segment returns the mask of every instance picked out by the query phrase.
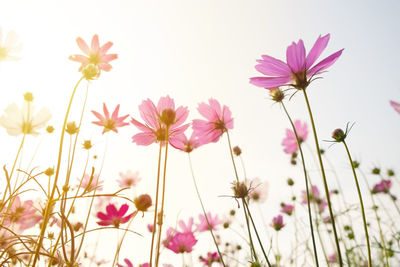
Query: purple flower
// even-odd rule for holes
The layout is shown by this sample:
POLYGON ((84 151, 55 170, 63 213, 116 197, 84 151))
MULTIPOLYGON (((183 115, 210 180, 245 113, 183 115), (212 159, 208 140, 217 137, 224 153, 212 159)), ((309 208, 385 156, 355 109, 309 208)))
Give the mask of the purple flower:
POLYGON ((305 89, 310 83, 315 76, 322 73, 336 61, 342 53, 343 49, 340 50, 327 57, 315 65, 314 64, 326 47, 331 36, 328 34, 322 37, 320 35, 312 48, 306 56, 306 53, 303 41, 300 39, 297 43, 293 42, 286 50, 286 63, 280 60, 274 58, 264 54, 261 59, 256 61, 260 64, 255 66, 256 70, 268 77, 256 77, 250 78, 250 83, 270 90, 284 85, 288 85, 298 89, 305 89))

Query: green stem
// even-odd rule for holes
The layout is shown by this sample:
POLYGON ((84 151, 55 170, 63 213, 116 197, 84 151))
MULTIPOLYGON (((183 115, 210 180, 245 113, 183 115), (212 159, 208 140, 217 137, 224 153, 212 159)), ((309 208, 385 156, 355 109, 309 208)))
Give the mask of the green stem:
MULTIPOLYGON (((254 258, 258 261, 258 259, 257 255, 255 251, 254 245, 252 239, 250 227, 249 223, 249 219, 245 208, 243 208, 246 221, 247 231, 248 229, 249 240, 251 248, 251 252, 254 254, 254 258)), ((229 132, 227 131, 226 131, 228 142, 229 150, 235 174, 236 181, 239 183, 239 179, 237 170, 233 155, 232 149, 229 132)), ((242 198, 243 207, 244 206, 244 202, 242 198)))
POLYGON ((155 207, 153 224, 152 237, 151 246, 149 266, 152 267, 152 262, 153 256, 152 258, 153 252, 154 240, 155 236, 157 221, 157 212, 158 206, 159 186, 160 174, 161 164, 162 146, 162 142, 160 142, 159 153, 158 162, 157 177, 156 188, 156 192, 155 207))
POLYGON ((53 202, 53 198, 56 190, 60 170, 62 153, 63 143, 64 139, 65 129, 67 123, 68 117, 74 96, 79 84, 85 78, 82 76, 77 83, 74 88, 70 99, 65 117, 61 131, 60 143, 59 148, 58 159, 55 177, 53 186, 52 191, 47 202, 44 214, 43 219, 41 230, 39 237, 39 241, 38 241, 33 262, 32 267, 36 266, 36 263, 39 257, 41 247, 43 243, 44 236, 47 226, 48 221, 50 217, 50 213, 53 202))
POLYGON ((344 144, 352 169, 356 185, 360 203, 361 207, 363 222, 364 226, 364 230, 366 238, 368 254, 368 265, 369 267, 372 266, 371 251, 369 237, 366 219, 363 201, 362 198, 361 192, 358 181, 354 166, 353 167, 353 162, 347 145, 344 139, 342 142, 344 144))
MULTIPOLYGON (((166 143, 164 159, 163 181, 162 188, 162 195, 160 216, 161 218, 159 226, 158 241, 157 240, 156 255, 156 259, 155 261, 156 267, 158 267, 160 254, 159 252, 160 248, 162 231, 163 220, 164 210, 165 191, 166 179, 167 158, 168 152, 168 147, 169 141, 168 143, 168 138, 166 138, 166 143)), ((169 131, 168 126, 166 132, 167 134, 169 131)))
POLYGON ((254 230, 257 238, 259 242, 261 249, 269 267, 271 267, 271 264, 268 258, 263 246, 257 230, 255 224, 251 215, 251 213, 247 204, 246 200, 243 199, 243 202, 245 205, 244 209, 245 208, 247 209, 247 213, 250 219, 254 230))
POLYGON ((300 152, 302 163, 305 182, 306 188, 307 201, 308 213, 310 228, 312 238, 314 254, 315 262, 317 267, 319 267, 318 255, 316 245, 313 227, 312 216, 310 202, 309 183, 307 177, 307 171, 303 152, 296 128, 295 127, 293 122, 283 102, 281 102, 281 104, 289 120, 295 135, 298 146, 300 152))
POLYGON ((208 219, 207 214, 202 201, 194 175, 190 153, 188 153, 188 156, 190 168, 192 176, 192 178, 196 191, 199 201, 201 205, 202 210, 208 226, 208 228, 210 232, 217 250, 219 257, 221 262, 224 267, 226 266, 224 262, 222 257, 222 253, 220 251, 218 244, 214 235, 212 227, 208 219))
POLYGON ((317 152, 319 163, 321 170, 323 181, 326 196, 330 215, 333 230, 334 234, 337 252, 339 263, 340 266, 343 267, 343 263, 340 246, 339 240, 336 228, 335 219, 333 213, 332 208, 328 186, 326 176, 322 159, 320 152, 320 149, 317 134, 313 117, 312 113, 307 94, 305 89, 301 90, 303 91, 311 123, 313 131, 315 144, 317 152))

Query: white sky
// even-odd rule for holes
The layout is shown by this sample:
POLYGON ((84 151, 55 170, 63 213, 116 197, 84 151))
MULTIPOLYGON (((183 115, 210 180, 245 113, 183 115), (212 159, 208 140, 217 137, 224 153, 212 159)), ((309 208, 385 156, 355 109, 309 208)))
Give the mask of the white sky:
MULTIPOLYGON (((68 99, 75 83, 80 77, 77 71, 79 64, 68 60, 68 55, 81 53, 74 40, 79 36, 88 42, 95 33, 99 34, 100 44, 111 40, 114 44, 109 53, 118 53, 119 59, 112 62, 113 68, 110 73, 105 73, 89 87, 89 97, 81 139, 92 139, 100 156, 104 148, 105 139, 101 134, 101 129, 90 123, 94 118, 90 110, 100 110, 104 101, 111 109, 121 103, 120 115, 128 114, 139 119, 137 106, 147 97, 155 101, 167 94, 174 98, 176 104, 190 107, 190 119, 198 118, 197 104, 212 97, 229 106, 235 119, 235 127, 232 133, 233 144, 242 146, 248 177, 258 177, 270 183, 270 197, 263 207, 267 222, 277 213, 280 201, 288 201, 289 191, 285 184, 287 176, 295 178, 301 189, 303 180, 301 170, 288 164, 289 156, 284 154, 280 144, 289 125, 279 105, 273 105, 266 91, 249 84, 248 78, 261 75, 254 69, 257 60, 263 53, 285 60, 286 46, 302 37, 308 50, 320 34, 331 33, 331 40, 322 58, 344 47, 342 56, 321 79, 313 83, 308 90, 321 140, 328 140, 334 128, 345 127, 347 122, 356 122, 347 142, 355 158, 361 161, 366 172, 376 166, 384 168, 397 168, 399 161, 400 116, 388 104, 389 99, 400 101, 400 88, 398 84, 400 38, 398 34, 400 2, 396 1, 207 1, 1 1, 0 24, 4 33, 14 29, 24 44, 21 61, 0 64, 0 111, 13 102, 21 103, 23 92, 32 91, 37 105, 48 107, 54 113, 51 123, 58 130, 61 126, 68 99)), ((111 191, 117 188, 115 181, 120 171, 139 170, 143 179, 137 192, 152 192, 155 182, 157 146, 139 147, 131 143, 130 137, 139 131, 133 126, 127 126, 110 137, 103 175, 111 191)), ((224 212, 237 204, 232 199, 217 197, 230 194, 230 184, 234 179, 225 137, 219 143, 208 145, 193 154, 194 167, 207 207, 213 211, 224 212)), ((196 216, 200 211, 190 178, 185 154, 171 150, 167 176, 167 225, 173 225, 179 212, 181 218, 196 216)), ((355 189, 343 148, 337 144, 331 148, 328 155, 339 173, 350 196, 355 189)), ((49 150, 58 140, 58 131, 55 136, 45 138, 33 165, 44 168, 55 164, 57 150, 49 150)), ((1 164, 11 164, 20 139, 10 137, 0 128, 1 164)), ((147 259, 147 244, 137 237, 124 252, 138 263, 147 259)), ((294 119, 308 120, 303 97, 299 94, 286 104, 294 119)), ((78 120, 84 89, 82 85, 70 120, 78 120)), ((28 138, 28 146, 35 147, 41 138, 28 138)), ((141 221, 150 222, 153 215, 148 213, 141 221)), ((164 256, 173 262, 172 253, 166 252, 164 256)), ((140 222, 135 230, 143 231, 144 224, 140 222)), ((309 157, 309 165, 313 166, 314 160, 309 157)), ((32 157, 29 151, 25 153, 26 158, 32 157)), ((81 166, 77 163, 77 177, 81 166)), ((322 143, 325 148, 330 144, 322 143)))

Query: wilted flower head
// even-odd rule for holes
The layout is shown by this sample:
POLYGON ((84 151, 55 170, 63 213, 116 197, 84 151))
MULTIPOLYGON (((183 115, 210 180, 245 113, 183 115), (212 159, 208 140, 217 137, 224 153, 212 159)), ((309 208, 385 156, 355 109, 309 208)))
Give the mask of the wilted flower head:
POLYGON ((343 49, 338 51, 324 59, 314 66, 314 64, 326 47, 331 36, 328 34, 318 38, 314 45, 307 55, 307 57, 303 41, 300 39, 297 43, 293 42, 286 50, 286 63, 282 61, 263 54, 262 59, 258 60, 255 69, 268 77, 258 77, 250 78, 250 83, 270 90, 282 86, 287 85, 300 90, 305 90, 315 76, 322 73, 336 61, 342 53, 343 49))
MULTIPOLYGON (((119 56, 116 54, 106 54, 113 44, 112 42, 108 42, 100 47, 99 43, 99 39, 97 34, 95 34, 92 39, 91 43, 91 47, 89 48, 86 42, 82 38, 78 37, 76 40, 78 45, 81 50, 85 55, 73 55, 68 58, 72 60, 81 63, 79 71, 83 71, 85 67, 89 66, 93 66, 99 70, 95 75, 100 75, 100 71, 102 70, 106 71, 110 71, 112 67, 109 63, 110 61, 114 60, 119 56)), ((93 75, 93 71, 87 71, 92 73, 93 75)), ((90 79, 94 77, 88 77, 90 79)), ((88 74, 87 72, 85 76, 88 74)))
POLYGON ((117 180, 118 183, 121 188, 129 187, 133 187, 137 186, 137 185, 141 179, 139 176, 139 172, 134 172, 134 173, 130 170, 128 170, 128 171, 124 173, 122 172, 119 173, 119 175, 121 179, 117 180))
POLYGON ((283 222, 283 218, 282 215, 277 215, 279 216, 274 217, 270 225, 272 227, 277 231, 281 230, 285 225, 283 222))
POLYGON ((396 102, 391 100, 390 103, 390 105, 394 108, 396 112, 400 113, 400 103, 396 102))
POLYGON ((218 217, 218 215, 215 215, 215 217, 212 217, 211 212, 208 212, 207 214, 207 218, 210 225, 208 225, 207 221, 204 215, 200 214, 199 217, 200 222, 197 224, 196 231, 201 232, 207 231, 211 229, 209 228, 212 228, 212 230, 216 230, 218 225, 222 223, 221 222, 218 217))
POLYGON ((384 178, 381 182, 373 186, 372 193, 389 193, 390 189, 392 185, 391 180, 384 180, 384 178))
POLYGON ((140 211, 144 212, 148 210, 148 208, 152 206, 152 200, 150 196, 151 195, 146 194, 142 194, 134 199, 134 203, 136 207, 137 210, 140 211))
MULTIPOLYGON (((290 129, 286 129, 286 136, 284 140, 283 138, 282 145, 285 147, 284 152, 288 154, 291 154, 298 151, 298 146, 296 138, 294 131, 290 129)), ((296 130, 299 141, 300 144, 305 141, 306 141, 308 134, 308 130, 307 125, 304 121, 303 125, 299 119, 294 122, 294 126, 296 130)))
POLYGON ((182 125, 188 116, 188 112, 187 108, 181 106, 176 109, 175 108, 174 100, 168 96, 164 97, 161 97, 158 103, 157 108, 150 99, 144 100, 139 107, 140 114, 145 123, 143 124, 132 118, 131 123, 143 132, 137 134, 132 137, 132 141, 138 145, 149 145, 155 142, 162 142, 163 145, 167 141, 173 143, 175 138, 181 135, 189 126, 189 124, 182 125))
POLYGON ((104 226, 113 225, 113 226, 118 228, 120 224, 128 222, 131 217, 132 217, 134 213, 132 213, 126 216, 124 216, 130 207, 126 204, 123 204, 118 210, 114 204, 108 204, 106 208, 106 213, 100 212, 97 213, 97 217, 101 220, 96 223, 99 225, 104 226))
POLYGON ((224 132, 228 131, 228 129, 233 129, 233 120, 231 112, 229 108, 225 105, 221 108, 220 104, 217 100, 213 99, 209 99, 209 104, 204 103, 200 103, 198 107, 199 113, 207 120, 201 120, 199 119, 193 120, 193 129, 195 133, 199 138, 203 144, 213 142, 217 142, 220 138, 224 132))
POLYGON ((31 101, 24 101, 22 109, 20 108, 14 103, 8 106, 5 110, 5 114, 0 117, 0 125, 6 129, 8 134, 13 136, 17 136, 21 134, 29 134, 35 136, 39 134, 38 129, 45 127, 46 123, 50 120, 51 114, 48 109, 42 108, 35 116, 34 108, 31 101))
POLYGON ((247 186, 245 182, 234 182, 232 188, 234 195, 235 198, 244 199, 242 198, 247 198, 249 194, 250 189, 247 186))
POLYGON ((4 39, 4 43, 3 40, 3 35, 1 27, 0 28, 0 62, 3 61, 9 61, 18 60, 19 58, 13 53, 19 53, 22 49, 22 44, 18 44, 18 38, 17 34, 13 31, 8 32, 4 39))
POLYGON ((103 103, 103 108, 104 116, 99 113, 95 111, 91 112, 100 120, 92 123, 94 123, 94 124, 105 127, 103 129, 103 135, 105 132, 112 131, 118 133, 117 127, 122 127, 130 124, 123 121, 130 115, 121 116, 123 117, 118 117, 118 114, 120 105, 117 105, 110 118, 110 115, 105 103, 103 103))

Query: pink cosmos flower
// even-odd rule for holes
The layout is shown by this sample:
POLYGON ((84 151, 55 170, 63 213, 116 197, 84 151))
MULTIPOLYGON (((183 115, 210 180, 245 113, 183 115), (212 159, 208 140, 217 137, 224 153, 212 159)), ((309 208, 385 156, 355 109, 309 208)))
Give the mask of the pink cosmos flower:
POLYGON ((178 136, 170 141, 171 145, 175 148, 188 153, 192 152, 194 149, 198 148, 202 144, 198 136, 193 132, 189 140, 184 133, 178 136))
POLYGON ((33 205, 34 204, 32 200, 28 200, 23 202, 22 203, 19 196, 16 196, 4 220, 4 225, 10 224, 14 226, 14 230, 17 232, 21 232, 36 225, 42 218, 42 217, 37 210, 33 205))
POLYGON ((331 263, 337 263, 338 261, 336 253, 331 254, 328 258, 328 262, 331 263))
POLYGON ((286 214, 290 216, 291 215, 292 215, 294 208, 294 206, 289 204, 283 204, 281 207, 281 212, 286 214))
POLYGON ((138 145, 149 145, 155 142, 161 142, 165 145, 165 141, 174 142, 175 138, 183 133, 189 126, 189 124, 182 125, 186 119, 188 115, 187 107, 183 107, 181 106, 176 109, 175 108, 174 100, 168 96, 164 97, 161 97, 158 103, 157 108, 150 99, 144 100, 139 107, 140 114, 145 123, 143 124, 132 118, 131 123, 143 132, 137 134, 132 137, 132 141, 138 145))
POLYGON ((133 265, 131 261, 129 259, 125 258, 124 261, 126 265, 126 266, 119 264, 118 263, 118 267, 133 267, 133 265))
POLYGON ((92 112, 99 120, 100 121, 92 122, 93 123, 97 125, 105 127, 104 128, 102 134, 111 130, 117 133, 118 133, 117 127, 122 127, 130 124, 123 121, 130 115, 126 115, 122 117, 118 117, 118 114, 120 105, 118 103, 110 118, 110 115, 105 103, 103 103, 103 108, 104 116, 97 112, 92 110, 92 112))
MULTIPOLYGON (((319 212, 322 214, 327 206, 327 202, 321 197, 319 190, 317 186, 313 185, 310 194, 310 202, 312 203, 316 203, 318 206, 319 212)), ((305 190, 303 190, 302 193, 302 204, 307 204, 307 195, 305 190)), ((329 193, 332 194, 332 193, 333 192, 329 193)))
POLYGON ((95 34, 92 39, 91 43, 91 47, 89 48, 86 42, 82 38, 78 37, 76 41, 78 45, 81 50, 85 55, 73 55, 69 57, 69 59, 81 63, 79 70, 82 71, 87 65, 92 64, 96 66, 100 71, 103 70, 107 72, 111 70, 112 67, 109 62, 118 58, 118 54, 106 54, 113 44, 112 42, 108 42, 103 45, 100 48, 98 36, 99 35, 95 34))
POLYGON ((90 192, 96 189, 98 191, 102 191, 102 189, 104 181, 99 181, 99 175, 95 174, 94 174, 92 178, 91 175, 87 174, 85 174, 83 178, 82 182, 80 186, 81 188, 85 189, 85 192, 90 192))
POLYGON ((166 236, 164 240, 162 242, 165 247, 167 247, 169 243, 177 231, 174 228, 170 227, 169 227, 166 232, 166 236))
POLYGON ((249 196, 252 201, 262 203, 267 199, 269 187, 268 183, 266 181, 262 182, 261 181, 259 178, 254 178, 248 182, 251 189, 249 193, 249 196))
POLYGON ((116 181, 118 182, 121 188, 129 187, 133 187, 137 186, 137 185, 141 179, 139 176, 139 172, 135 172, 134 174, 131 170, 129 170, 125 173, 120 172, 119 175, 121 178, 121 179, 116 181))
POLYGON ((383 179, 382 181, 374 186, 372 190, 372 193, 389 193, 390 189, 392 185, 390 180, 385 180, 383 179))
POLYGON ((204 215, 200 214, 199 217, 200 222, 197 224, 196 231, 201 232, 208 231, 211 226, 212 230, 216 230, 217 226, 223 222, 219 220, 218 215, 214 215, 216 216, 214 218, 209 211, 207 214, 207 218, 210 225, 210 227, 208 224, 206 219, 204 215))
POLYGON ((147 224, 147 228, 150 233, 152 233, 154 229, 154 228, 153 224, 147 224))
POLYGON ((224 132, 228 131, 228 129, 233 129, 233 120, 231 112, 229 108, 225 105, 221 108, 220 104, 217 100, 213 99, 209 99, 209 104, 204 103, 200 103, 198 107, 199 113, 207 120, 201 120, 199 119, 193 120, 193 126, 194 134, 198 136, 202 143, 204 144, 212 142, 217 142, 220 138, 224 132))
POLYGON ((282 215, 278 215, 277 217, 274 217, 270 225, 272 227, 277 231, 281 230, 285 225, 283 222, 283 218, 282 215))
POLYGON ((390 104, 395 110, 396 111, 399 113, 400 113, 400 103, 396 102, 391 100, 390 103, 390 104))
POLYGON ((312 48, 306 57, 306 53, 303 41, 300 39, 297 43, 293 42, 286 50, 286 63, 282 61, 263 54, 262 59, 256 61, 260 64, 255 66, 255 69, 268 77, 258 77, 250 78, 250 83, 270 90, 284 85, 288 85, 298 89, 305 89, 309 85, 313 78, 315 76, 322 73, 336 61, 342 53, 343 49, 338 51, 324 59, 314 66, 314 64, 326 47, 331 36, 328 34, 322 37, 320 35, 312 48))
POLYGON ((102 212, 97 212, 97 217, 101 220, 96 224, 103 226, 113 225, 114 227, 118 228, 120 224, 128 222, 131 217, 135 214, 135 212, 130 214, 126 216, 124 216, 130 207, 126 204, 123 204, 118 210, 114 204, 108 204, 106 208, 106 214, 102 212))
POLYGON ((204 265, 205 266, 212 266, 212 263, 216 262, 220 262, 219 257, 217 252, 211 253, 212 252, 208 252, 206 257, 204 257, 200 256, 200 260, 204 265))
POLYGON ((192 251, 194 246, 197 242, 192 232, 188 232, 184 233, 178 232, 179 233, 175 233, 166 247, 176 253, 176 254, 181 253, 190 252, 192 251))
MULTIPOLYGON (((289 129, 286 129, 286 136, 284 140, 282 141, 282 145, 285 147, 284 152, 288 154, 293 154, 293 153, 298 151, 298 145, 296 140, 296 136, 293 130, 289 129)), ((296 120, 294 123, 295 128, 299 139, 300 144, 306 140, 307 138, 308 132, 307 125, 304 121, 303 125, 300 120, 296 120)))

